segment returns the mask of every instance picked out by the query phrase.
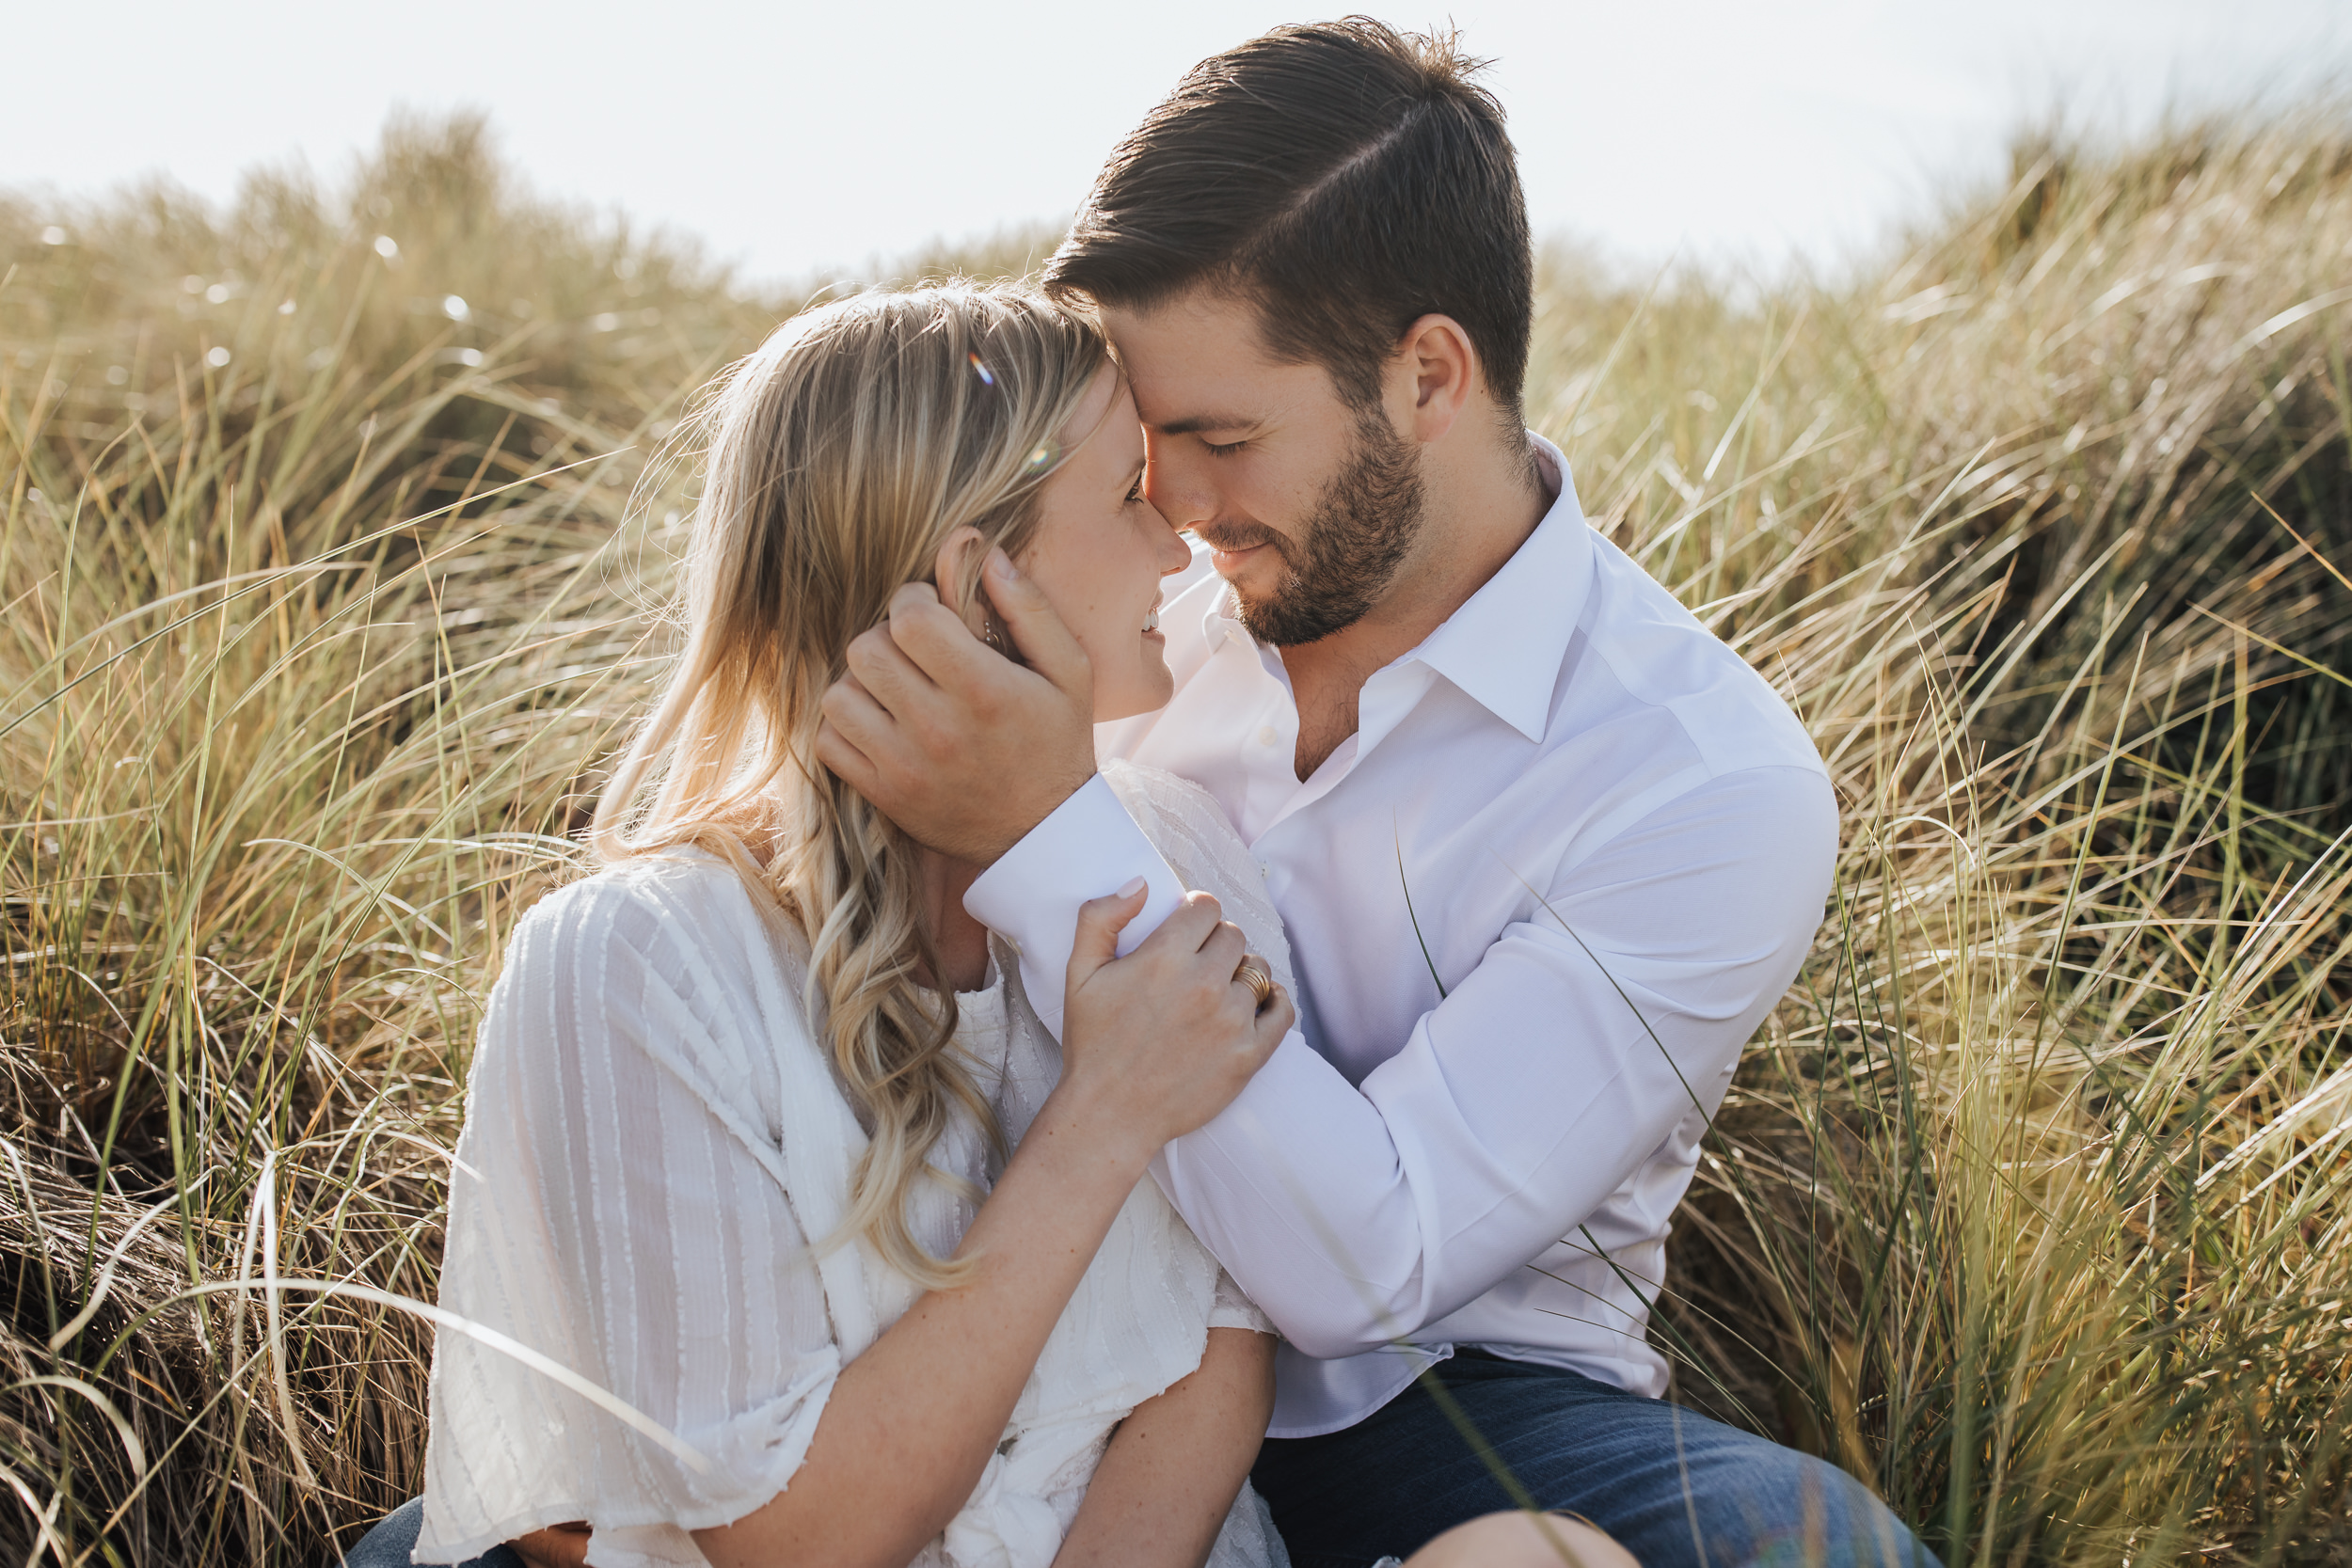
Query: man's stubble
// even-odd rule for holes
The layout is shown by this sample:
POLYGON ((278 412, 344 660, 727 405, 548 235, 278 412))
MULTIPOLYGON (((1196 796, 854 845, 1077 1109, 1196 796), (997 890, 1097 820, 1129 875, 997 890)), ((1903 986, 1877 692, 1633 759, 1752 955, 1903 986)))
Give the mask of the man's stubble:
POLYGON ((1385 596, 1422 529, 1425 499, 1414 450, 1373 408, 1359 418, 1345 465, 1325 488, 1302 540, 1266 531, 1263 542, 1274 546, 1286 571, 1271 594, 1252 602, 1233 593, 1238 619, 1255 639, 1278 646, 1295 646, 1319 641, 1355 624, 1385 596))

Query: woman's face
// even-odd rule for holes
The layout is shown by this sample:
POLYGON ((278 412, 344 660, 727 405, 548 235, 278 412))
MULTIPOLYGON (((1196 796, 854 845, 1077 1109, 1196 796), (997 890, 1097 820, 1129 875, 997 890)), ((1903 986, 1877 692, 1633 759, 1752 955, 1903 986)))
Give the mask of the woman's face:
POLYGON ((1104 367, 1060 436, 1068 457, 1041 490, 1036 530, 1015 564, 1033 580, 1090 657, 1094 682, 1094 719, 1099 722, 1153 710, 1168 702, 1174 688, 1157 622, 1161 579, 1189 564, 1190 549, 1141 492, 1145 447, 1133 399, 1113 368, 1104 367))

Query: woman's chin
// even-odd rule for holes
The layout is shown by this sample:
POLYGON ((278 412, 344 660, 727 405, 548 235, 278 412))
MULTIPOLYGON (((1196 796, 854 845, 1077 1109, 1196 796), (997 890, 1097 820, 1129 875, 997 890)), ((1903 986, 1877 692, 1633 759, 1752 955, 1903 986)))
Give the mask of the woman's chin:
POLYGON ((1162 650, 1164 642, 1157 633, 1146 633, 1147 640, 1152 643, 1139 679, 1132 683, 1122 683, 1122 689, 1114 692, 1104 691, 1098 681, 1093 720, 1098 724, 1153 712, 1166 705, 1172 698, 1174 688, 1173 674, 1167 667, 1162 650))

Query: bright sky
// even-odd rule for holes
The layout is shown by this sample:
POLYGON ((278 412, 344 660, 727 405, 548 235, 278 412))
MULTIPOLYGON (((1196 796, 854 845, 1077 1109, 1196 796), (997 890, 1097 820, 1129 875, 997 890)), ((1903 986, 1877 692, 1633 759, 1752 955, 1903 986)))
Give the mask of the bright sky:
MULTIPOLYGON (((697 233, 753 277, 802 277, 1069 212, 1109 147, 1200 57, 1309 11, 1254 0, 989 7, 922 0, 518 4, 506 0, 415 0, 367 8, 252 0, 117 3, 12 7, 7 26, 14 67, 0 100, 0 185, 72 198, 152 172, 224 198, 246 166, 295 157, 336 178, 395 106, 487 108, 506 151, 539 189, 697 233)), ((1497 60, 1490 79, 1509 111, 1537 231, 1581 235, 1635 259, 1682 254, 1772 263, 1796 251, 1828 259, 1909 211, 1939 179, 1994 168, 2008 130, 2055 103, 2095 124, 2146 123, 2169 105, 2280 97, 2352 65, 2352 0, 1696 0, 1678 6, 1585 0, 1424 0, 1417 9, 1379 12, 1402 26, 1449 13, 1471 51, 1497 60)))

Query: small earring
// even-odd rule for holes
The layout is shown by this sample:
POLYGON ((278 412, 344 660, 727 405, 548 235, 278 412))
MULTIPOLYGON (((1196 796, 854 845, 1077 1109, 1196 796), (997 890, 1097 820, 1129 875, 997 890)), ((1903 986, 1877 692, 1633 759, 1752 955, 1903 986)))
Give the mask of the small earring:
POLYGON ((1027 667, 1025 659, 1010 636, 1009 630, 991 608, 983 607, 983 628, 982 639, 986 645, 1017 666, 1027 667))

